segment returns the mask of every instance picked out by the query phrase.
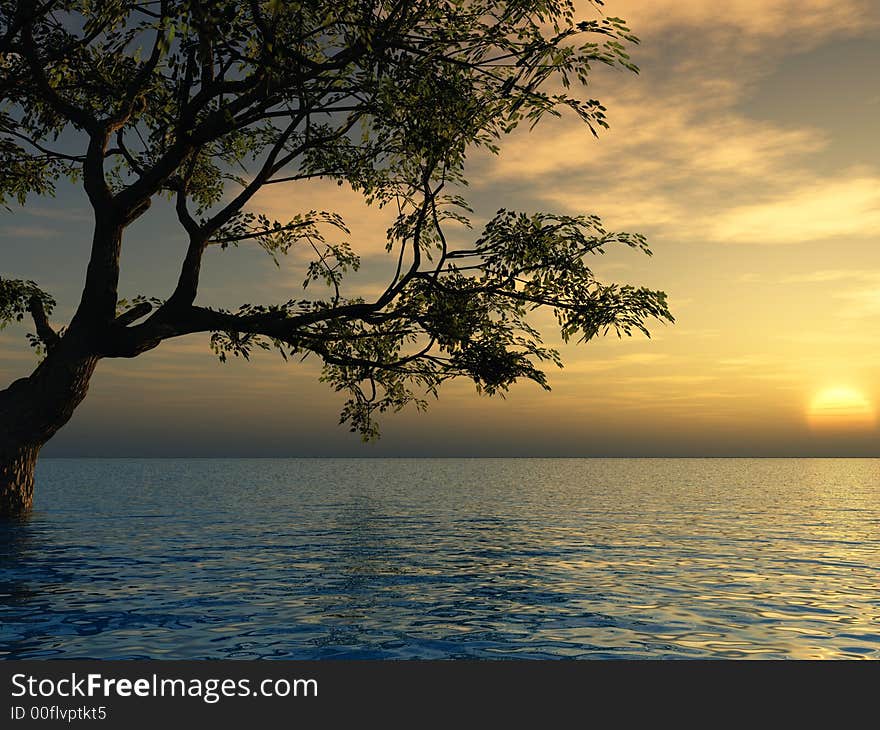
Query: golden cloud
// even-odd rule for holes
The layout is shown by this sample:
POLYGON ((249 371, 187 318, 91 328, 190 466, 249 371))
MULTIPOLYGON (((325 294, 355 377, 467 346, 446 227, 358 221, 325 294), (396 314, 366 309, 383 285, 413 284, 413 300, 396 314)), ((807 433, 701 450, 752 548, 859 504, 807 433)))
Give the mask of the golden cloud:
POLYGON ((719 216, 710 230, 710 238, 721 242, 792 244, 841 237, 864 237, 880 234, 880 176, 853 178, 846 177, 809 184, 771 201, 732 208, 719 216))

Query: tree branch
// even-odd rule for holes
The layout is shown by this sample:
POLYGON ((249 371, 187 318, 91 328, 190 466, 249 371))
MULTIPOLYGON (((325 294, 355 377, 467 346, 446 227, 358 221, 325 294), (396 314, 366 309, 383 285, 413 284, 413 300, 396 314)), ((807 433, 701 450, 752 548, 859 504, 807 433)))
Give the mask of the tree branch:
POLYGON ((34 20, 33 9, 29 12, 23 8, 25 4, 20 2, 18 6, 19 16, 25 18, 22 24, 23 54, 34 77, 47 102, 61 115, 83 129, 91 135, 99 135, 102 130, 96 118, 86 110, 63 98, 50 84, 45 74, 44 61, 38 56, 33 35, 33 26, 34 20))
POLYGON ((48 350, 54 348, 60 340, 59 336, 51 326, 46 313, 42 299, 38 296, 34 295, 29 299, 28 308, 36 327, 36 333, 39 338, 44 344, 48 350))
POLYGON ((113 323, 118 326, 126 326, 149 314, 152 310, 152 305, 148 302, 141 302, 118 316, 113 323))

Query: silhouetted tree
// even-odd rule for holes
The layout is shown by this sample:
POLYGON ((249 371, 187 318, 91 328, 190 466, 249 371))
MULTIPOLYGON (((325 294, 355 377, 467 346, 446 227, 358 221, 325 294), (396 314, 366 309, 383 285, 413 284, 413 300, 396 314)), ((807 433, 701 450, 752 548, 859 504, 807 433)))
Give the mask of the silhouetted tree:
POLYGON ((51 192, 62 178, 82 185, 95 214, 92 246, 81 300, 67 328, 55 332, 48 319, 55 301, 31 281, 0 279, 0 324, 32 316, 41 361, 33 373, 0 392, 0 514, 19 515, 31 507, 36 455, 85 397, 90 377, 101 359, 135 357, 169 339, 200 332, 210 333, 215 354, 247 356, 252 347, 275 348, 285 356, 313 353, 324 361, 324 380, 350 395, 341 419, 366 437, 375 436, 374 414, 422 400, 450 377, 466 376, 491 395, 524 377, 548 387, 540 363, 560 360, 526 319, 536 307, 554 310, 564 339, 588 340, 598 333, 644 331, 648 318, 671 320, 663 292, 597 282, 584 258, 616 243, 649 252, 641 235, 607 233, 597 218, 500 211, 465 249, 449 246, 443 222, 468 220, 466 202, 453 192, 462 188, 465 153, 477 146, 496 151, 500 140, 520 123, 534 125, 546 115, 574 112, 594 133, 607 122, 600 102, 575 95, 595 63, 634 69, 623 43, 636 41, 621 20, 602 16, 578 22, 569 0, 249 0, 0 0, 0 94, 0 197, 8 203, 51 192), (374 301, 345 296, 342 277, 360 263, 350 245, 324 236, 347 234, 343 220, 332 212, 292 211, 288 220, 272 220, 249 207, 254 194, 269 184, 326 177, 351 186, 373 205, 394 205, 398 214, 386 241, 397 270, 374 301), (221 311, 196 304, 202 258, 209 247, 254 244, 275 257, 301 245, 316 255, 304 275, 318 295, 221 311), (156 195, 173 200, 182 239, 179 281, 167 299, 119 298, 120 251, 127 227, 147 212, 156 195))

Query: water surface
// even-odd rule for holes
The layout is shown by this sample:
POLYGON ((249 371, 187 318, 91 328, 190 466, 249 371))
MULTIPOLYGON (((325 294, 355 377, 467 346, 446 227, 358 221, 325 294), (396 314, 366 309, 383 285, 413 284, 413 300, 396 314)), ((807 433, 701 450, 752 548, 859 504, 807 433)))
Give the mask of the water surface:
POLYGON ((514 459, 58 460, 39 463, 36 510, 26 524, 0 524, 0 658, 380 658, 880 658, 880 460, 514 459))

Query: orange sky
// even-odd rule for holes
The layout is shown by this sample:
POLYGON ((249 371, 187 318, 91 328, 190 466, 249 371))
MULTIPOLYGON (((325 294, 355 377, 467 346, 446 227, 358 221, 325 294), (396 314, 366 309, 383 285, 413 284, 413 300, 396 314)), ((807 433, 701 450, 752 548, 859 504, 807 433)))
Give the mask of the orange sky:
MULTIPOLYGON (((523 383, 503 401, 477 397, 468 383, 453 385, 427 413, 385 417, 381 443, 365 447, 336 424, 341 399, 318 382, 315 365, 286 365, 266 354, 251 364, 217 364, 201 336, 168 344, 136 361, 103 362, 88 400, 46 453, 112 455, 774 455, 880 455, 873 407, 880 402, 880 249, 880 154, 876 140, 880 109, 876 72, 880 65, 880 5, 854 0, 650 0, 607 0, 607 13, 624 17, 643 42, 635 54, 640 76, 600 70, 590 92, 608 106, 611 129, 596 140, 572 118, 555 121, 507 140, 500 158, 473 157, 469 168, 477 220, 501 208, 599 214, 611 228, 647 233, 655 255, 650 259, 633 252, 612 253, 595 262, 601 277, 666 289, 677 324, 654 327, 653 338, 609 339, 563 348, 567 368, 551 374, 552 394, 523 383)), ((0 218, 6 274, 37 279, 60 298, 59 319, 76 303, 88 242, 87 209, 81 197, 71 191, 0 218)), ((231 305, 244 301, 287 300, 303 277, 293 261, 279 269, 242 250, 212 253, 205 267, 204 303, 231 305)), ((377 272, 386 218, 338 187, 319 183, 308 188, 275 187, 257 202, 260 209, 287 219, 293 208, 336 208, 350 221, 355 249, 367 257, 367 271, 377 272)), ((148 217, 133 228, 125 252, 123 282, 129 293, 166 294, 174 269, 159 265, 157 252, 182 250, 184 241, 172 224, 148 217)), ((0 332, 0 375, 7 380, 26 374, 33 362, 18 328, 0 332)), ((355 283, 365 291, 375 284, 366 276, 355 283)))

